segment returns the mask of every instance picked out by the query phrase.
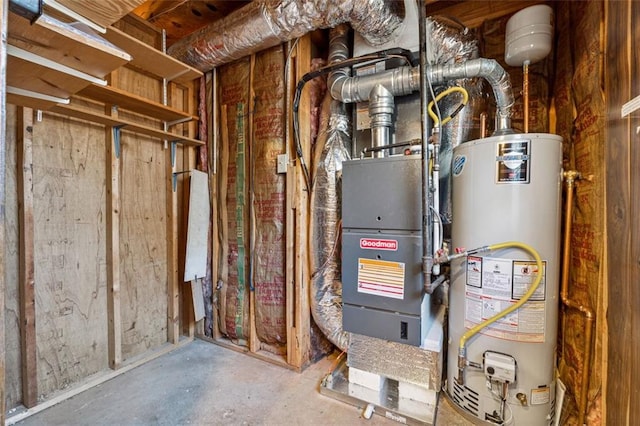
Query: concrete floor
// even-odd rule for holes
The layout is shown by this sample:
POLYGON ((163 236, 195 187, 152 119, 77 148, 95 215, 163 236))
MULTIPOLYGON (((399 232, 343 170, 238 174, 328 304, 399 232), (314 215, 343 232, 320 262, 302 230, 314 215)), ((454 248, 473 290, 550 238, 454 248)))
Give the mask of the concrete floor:
MULTIPOLYGON (((18 425, 174 425, 193 424, 200 425, 227 424, 232 425, 398 425, 393 421, 375 414, 369 421, 361 417, 361 409, 319 394, 319 382, 331 368, 332 360, 325 359, 309 367, 301 374, 201 340, 196 340, 184 346, 23 420, 18 425)), ((452 414, 446 403, 440 403, 438 425, 471 425, 452 414)))

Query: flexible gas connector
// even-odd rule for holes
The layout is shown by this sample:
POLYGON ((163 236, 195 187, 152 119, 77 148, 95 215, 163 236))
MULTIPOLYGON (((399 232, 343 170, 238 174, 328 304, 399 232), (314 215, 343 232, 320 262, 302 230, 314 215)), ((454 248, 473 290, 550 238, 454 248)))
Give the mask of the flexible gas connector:
POLYGON ((543 277, 543 264, 539 254, 533 247, 524 243, 512 241, 495 244, 477 249, 447 256, 449 260, 488 250, 492 251, 507 248, 519 248, 529 253, 535 260, 538 272, 534 281, 528 291, 524 294, 520 300, 506 309, 470 329, 460 337, 459 343, 458 360, 458 383, 464 386, 464 371, 467 363, 466 358, 466 344, 468 340, 483 329, 488 326, 524 305, 536 291, 543 277))
POLYGON ((462 87, 454 86, 447 89, 436 96, 434 100, 431 101, 428 106, 428 112, 433 121, 433 126, 443 125, 447 123, 455 117, 464 107, 468 103, 469 97, 468 92, 462 87), (435 103, 439 101, 446 96, 454 92, 458 92, 462 94, 462 99, 460 104, 449 116, 442 119, 442 123, 439 123, 439 118, 433 110, 432 108, 435 103))

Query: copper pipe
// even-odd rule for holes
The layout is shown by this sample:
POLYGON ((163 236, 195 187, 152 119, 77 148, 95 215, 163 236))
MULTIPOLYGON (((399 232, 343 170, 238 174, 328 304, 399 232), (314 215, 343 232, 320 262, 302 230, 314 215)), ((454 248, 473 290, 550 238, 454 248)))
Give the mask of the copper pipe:
POLYGON ((526 60, 523 65, 523 96, 524 118, 524 133, 528 133, 529 125, 529 64, 526 60))
POLYGON ((480 115, 480 138, 484 139, 486 136, 486 128, 487 114, 486 112, 482 112, 480 115))
MULTIPOLYGON (((591 355, 591 343, 595 316, 591 308, 570 299, 568 295, 569 277, 569 270, 571 250, 571 234, 573 201, 575 181, 581 178, 580 172, 574 171, 567 171, 562 174, 566 182, 567 192, 565 211, 565 224, 563 245, 564 249, 562 263, 561 298, 562 303, 566 308, 580 312, 584 316, 585 326, 585 332, 583 348, 583 359, 581 387, 580 392, 578 410, 579 408, 578 424, 583 426, 586 415, 589 379, 589 366, 591 355)), ((565 338, 563 336, 563 347, 565 338)))

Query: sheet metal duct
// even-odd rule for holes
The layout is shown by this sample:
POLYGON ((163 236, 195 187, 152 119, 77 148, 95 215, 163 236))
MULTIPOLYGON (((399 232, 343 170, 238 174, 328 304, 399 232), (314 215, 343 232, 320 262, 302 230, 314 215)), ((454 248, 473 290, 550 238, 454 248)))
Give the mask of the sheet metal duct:
POLYGON ((365 40, 373 45, 377 45, 387 42, 394 33, 402 24, 404 16, 404 2, 385 0, 258 0, 232 13, 223 19, 199 30, 171 46, 168 51, 170 55, 204 72, 208 71, 220 65, 295 38, 317 29, 334 27, 342 23, 349 23, 365 40))

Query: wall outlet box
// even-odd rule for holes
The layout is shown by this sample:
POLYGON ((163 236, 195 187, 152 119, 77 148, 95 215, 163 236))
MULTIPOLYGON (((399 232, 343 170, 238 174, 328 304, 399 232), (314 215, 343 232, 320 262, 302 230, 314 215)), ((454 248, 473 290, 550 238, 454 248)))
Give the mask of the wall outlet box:
POLYGON ((288 156, 288 154, 281 154, 277 156, 277 172, 278 174, 282 174, 287 172, 288 156))

